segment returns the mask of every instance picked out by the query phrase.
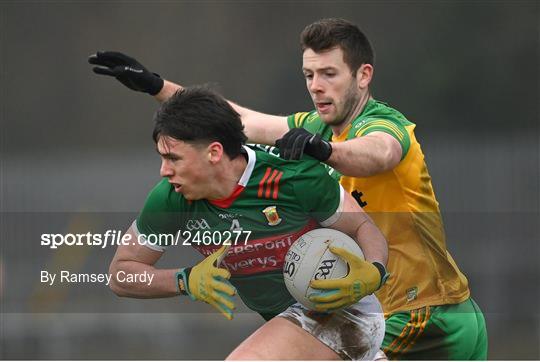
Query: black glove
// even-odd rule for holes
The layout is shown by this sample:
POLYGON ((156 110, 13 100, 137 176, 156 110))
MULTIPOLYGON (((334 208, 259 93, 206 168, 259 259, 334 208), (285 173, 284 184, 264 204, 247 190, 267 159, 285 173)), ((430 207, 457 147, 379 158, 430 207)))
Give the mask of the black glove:
POLYGON ((95 54, 91 55, 88 59, 88 63, 98 65, 92 69, 97 74, 112 76, 114 77, 127 87, 133 90, 148 93, 151 95, 155 95, 160 92, 163 87, 164 81, 159 75, 151 72, 136 60, 120 52, 107 51, 101 52, 99 51, 95 54))
POLYGON ((321 138, 319 134, 313 134, 302 128, 294 128, 289 131, 280 139, 276 141, 276 147, 280 148, 280 156, 285 159, 299 160, 304 153, 313 157, 323 162, 329 159, 332 152, 332 148, 330 143, 321 138))

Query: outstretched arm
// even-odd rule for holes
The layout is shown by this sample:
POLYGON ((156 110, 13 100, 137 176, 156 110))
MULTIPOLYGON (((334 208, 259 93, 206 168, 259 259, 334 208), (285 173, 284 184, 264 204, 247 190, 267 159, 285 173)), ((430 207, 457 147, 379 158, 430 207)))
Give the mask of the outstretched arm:
POLYGON ((329 142, 323 139, 318 134, 314 135, 303 128, 294 128, 289 131, 278 142, 280 149, 281 157, 288 159, 300 159, 304 153, 330 165, 344 175, 355 177, 366 177, 389 171, 398 165, 402 156, 402 148, 400 144, 394 137, 387 133, 378 131, 367 135, 342 142, 329 142))
POLYGON ((179 294, 175 281, 175 275, 178 269, 158 269, 153 266, 162 255, 162 252, 158 252, 136 242, 137 236, 131 226, 125 234, 131 236, 132 245, 120 245, 117 249, 116 253, 110 265, 109 272, 111 275, 110 289, 119 296, 138 298, 149 298, 170 297, 179 294), (141 274, 146 273, 153 277, 150 283, 138 281, 130 283, 121 282, 118 277, 127 274, 141 274))
POLYGON ((169 297, 181 294, 187 294, 193 300, 198 300, 208 303, 218 310, 229 320, 233 318, 234 303, 232 299, 236 292, 234 288, 229 282, 230 274, 227 270, 219 267, 220 260, 226 255, 228 247, 224 246, 193 267, 178 269, 158 269, 153 266, 161 256, 162 252, 153 250, 136 242, 138 234, 132 226, 126 233, 131 236, 131 244, 119 246, 110 266, 111 281, 110 288, 119 296, 139 298, 150 298, 169 297), (137 281, 127 283, 120 280, 119 276, 129 274, 141 274, 146 272, 151 278, 149 283, 137 281))
MULTIPOLYGON (((183 88, 181 85, 162 79, 158 74, 151 72, 135 59, 120 52, 104 51, 92 55, 88 58, 89 63, 95 65, 93 71, 97 74, 115 77, 119 81, 127 87, 135 91, 147 93, 154 96, 157 101, 161 103, 167 100, 177 91, 183 88)), ((288 130, 287 120, 286 117, 267 114, 255 111, 241 106, 229 101, 231 105, 239 114, 244 125, 246 134, 250 142, 274 145, 276 140, 282 137, 288 130)))
MULTIPOLYGON (((243 124, 245 128, 245 132, 250 142, 270 145, 274 145, 277 139, 280 139, 289 129, 287 123, 287 118, 283 116, 276 116, 255 111, 241 106, 231 101, 227 101, 240 116, 243 124)), ((174 93, 183 87, 165 79, 163 87, 154 97, 158 102, 162 103, 171 97, 174 93)))

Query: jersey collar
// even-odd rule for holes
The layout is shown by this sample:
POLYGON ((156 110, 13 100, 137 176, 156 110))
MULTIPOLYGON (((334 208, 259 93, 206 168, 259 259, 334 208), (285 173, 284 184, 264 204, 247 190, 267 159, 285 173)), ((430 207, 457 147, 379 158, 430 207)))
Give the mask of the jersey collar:
POLYGON ((243 147, 242 152, 246 153, 248 158, 246 167, 232 194, 225 198, 221 199, 208 200, 209 203, 215 206, 222 208, 227 208, 231 206, 234 201, 238 198, 244 189, 248 182, 252 174, 255 165, 256 159, 256 153, 251 149, 245 146, 241 146, 243 147))
POLYGON ((243 145, 243 149, 241 150, 246 152, 248 157, 248 162, 246 168, 239 181, 238 184, 245 187, 247 184, 252 174, 256 161, 256 154, 254 150, 243 145))

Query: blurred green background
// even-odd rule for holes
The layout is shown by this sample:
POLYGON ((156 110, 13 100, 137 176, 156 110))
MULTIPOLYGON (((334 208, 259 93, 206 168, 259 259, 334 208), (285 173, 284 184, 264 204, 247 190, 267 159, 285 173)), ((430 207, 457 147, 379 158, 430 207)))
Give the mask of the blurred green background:
MULTIPOLYGON (((130 91, 112 79, 95 76, 85 59, 97 50, 119 50, 135 57, 151 70, 184 85, 210 82, 229 99, 263 112, 285 114, 312 109, 301 72, 300 31, 308 24, 323 17, 343 17, 357 23, 370 38, 377 55, 372 89, 375 97, 393 105, 417 125, 417 136, 422 144, 445 221, 448 247, 470 282, 473 296, 485 312, 490 336, 490 359, 540 359, 540 266, 539 3, 535 1, 334 1, 330 2, 242 1, 0 1, 1 209, 1 285, 0 356, 4 359, 221 359, 263 322, 261 318, 244 310, 231 322, 185 300, 120 300, 103 286, 62 288, 51 292, 39 284, 40 268, 66 265, 91 272, 105 272, 114 251, 45 250, 39 246, 39 233, 84 230, 126 229, 144 202, 147 192, 158 181, 159 162, 151 139, 152 117, 157 105, 151 97, 130 91)), ((165 267, 178 267, 197 260, 195 252, 174 250, 159 263, 165 267)))

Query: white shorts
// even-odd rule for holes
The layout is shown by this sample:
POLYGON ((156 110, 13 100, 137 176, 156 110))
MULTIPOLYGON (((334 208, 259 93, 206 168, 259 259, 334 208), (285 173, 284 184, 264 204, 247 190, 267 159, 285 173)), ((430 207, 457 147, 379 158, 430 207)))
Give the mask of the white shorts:
POLYGON ((344 309, 331 313, 322 313, 308 310, 297 302, 278 315, 298 325, 334 351, 343 359, 352 360, 373 360, 376 354, 380 349, 385 334, 385 322, 381 306, 377 298, 373 294, 363 298, 359 302, 344 309))

